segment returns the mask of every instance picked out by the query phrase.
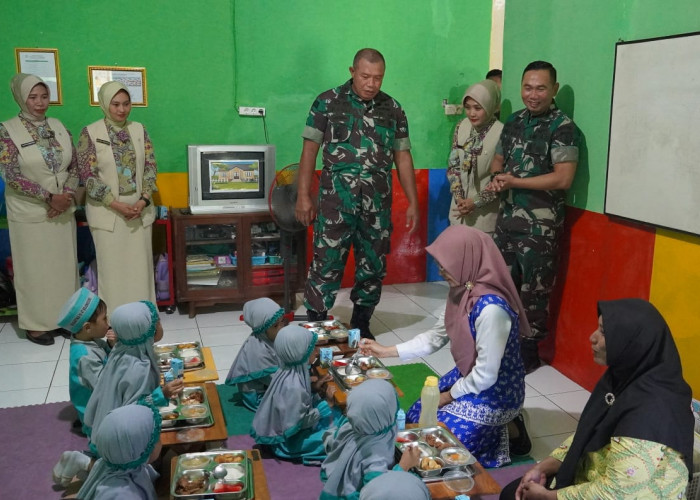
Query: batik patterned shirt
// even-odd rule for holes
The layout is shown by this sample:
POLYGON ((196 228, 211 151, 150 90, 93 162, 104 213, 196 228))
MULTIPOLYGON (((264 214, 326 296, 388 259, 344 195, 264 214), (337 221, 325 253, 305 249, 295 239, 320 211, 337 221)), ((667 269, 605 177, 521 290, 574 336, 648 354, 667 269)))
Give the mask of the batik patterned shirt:
POLYGON ((397 101, 381 91, 371 101, 363 101, 352 89, 352 79, 344 84, 321 94, 313 102, 302 137, 322 145, 323 172, 321 176, 320 197, 323 201, 337 207, 340 212, 355 213, 359 211, 378 211, 391 209, 391 170, 394 159, 394 151, 410 150, 407 119, 403 110, 397 101))
MULTIPOLYGON (((597 451, 588 454, 579 462, 574 480, 574 485, 557 490, 557 498, 563 500, 590 500, 614 498, 684 499, 688 478, 688 470, 680 453, 665 445, 645 440, 623 437, 613 437, 608 445, 597 451)), ((574 436, 573 435, 550 454, 554 458, 562 462, 568 452, 574 436)))
MULTIPOLYGON (((127 128, 117 129, 105 121, 117 169, 119 184, 119 195, 126 195, 134 193, 137 189, 136 172, 136 157, 133 143, 127 128)), ((108 207, 117 198, 109 187, 99 178, 96 148, 89 135, 86 127, 81 132, 77 149, 82 178, 86 188, 87 195, 108 207)), ((141 194, 151 198, 152 193, 157 191, 156 183, 157 171, 157 166, 150 137, 144 127, 145 163, 141 194)))
MULTIPOLYGON (((43 201, 49 197, 49 192, 45 190, 36 182, 27 178, 22 172, 19 163, 19 151, 9 135, 4 125, 0 124, 0 172, 3 176, 5 183, 13 189, 27 196, 33 197, 43 201)), ((20 119, 36 144, 49 169, 55 173, 59 172, 65 152, 59 143, 48 124, 38 126, 20 116, 20 119)), ((71 147, 71 161, 67 169, 69 174, 67 179, 63 186, 62 192, 74 194, 79 183, 76 149, 71 147)))

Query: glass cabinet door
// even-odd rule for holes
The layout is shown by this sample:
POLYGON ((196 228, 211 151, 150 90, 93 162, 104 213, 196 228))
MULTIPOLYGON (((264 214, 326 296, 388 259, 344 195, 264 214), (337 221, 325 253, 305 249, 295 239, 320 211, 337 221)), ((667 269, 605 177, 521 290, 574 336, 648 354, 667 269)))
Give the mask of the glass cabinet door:
POLYGON ((284 257, 291 259, 289 264, 295 267, 297 259, 296 245, 291 236, 287 238, 280 234, 280 230, 273 221, 252 223, 250 227, 251 249, 251 279, 254 286, 284 284, 284 257))
POLYGON ((215 288, 238 288, 237 236, 238 232, 237 224, 198 224, 185 226, 185 244, 186 252, 185 259, 187 287, 191 290, 203 290, 215 288))

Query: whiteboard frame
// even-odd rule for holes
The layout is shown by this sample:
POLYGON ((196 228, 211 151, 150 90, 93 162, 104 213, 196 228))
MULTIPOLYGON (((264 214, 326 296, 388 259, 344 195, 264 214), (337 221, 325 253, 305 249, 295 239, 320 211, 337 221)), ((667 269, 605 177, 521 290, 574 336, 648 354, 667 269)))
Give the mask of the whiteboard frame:
MULTIPOLYGON (((690 205, 676 206, 674 202, 680 203, 687 198, 668 196, 670 197, 653 196, 660 184, 652 185, 652 193, 638 192, 632 195, 644 199, 642 212, 657 209, 655 214, 667 214, 662 216, 634 213, 630 213, 627 208, 620 208, 620 193, 625 194, 620 186, 620 180, 625 178, 617 171, 624 168, 614 163, 618 152, 612 149, 618 145, 613 140, 623 132, 629 136, 634 136, 626 130, 618 130, 621 113, 617 110, 616 87, 625 76, 618 74, 620 64, 626 57, 633 58, 624 51, 629 48, 634 56, 634 49, 642 44, 673 41, 686 38, 697 37, 695 42, 700 52, 700 31, 690 33, 628 41, 621 41, 615 44, 615 56, 613 76, 610 115, 604 210, 605 214, 640 223, 694 235, 700 235, 700 190, 693 198, 690 205), (682 221, 669 220, 668 213, 679 213, 694 213, 694 217, 684 217, 691 220, 682 221)), ((617 96, 636 88, 621 86, 618 90, 617 96)), ((684 101, 691 116, 698 116, 688 101, 684 101)), ((684 179, 671 176, 669 181, 682 183, 684 179)), ((643 81, 643 74, 635 74, 635 81, 643 81)), ((663 175, 658 177, 660 182, 667 182, 669 178, 663 175)), ((700 87, 687 87, 700 95, 700 87)), ((680 62, 686 67, 687 61, 683 60, 680 62)), ((645 101, 641 100, 637 105, 642 106, 645 101)), ((669 162, 673 162, 673 155, 670 155, 669 162)), ((683 148, 684 154, 691 150, 683 148)), ((677 147, 672 153, 680 151, 677 147)), ((676 74, 669 78, 678 78, 676 74)), ((700 70, 696 71, 700 77, 700 70)), ((630 103, 623 101, 623 105, 630 103)), ((653 61, 650 67, 653 69, 653 61)), ((684 81, 680 76, 680 82, 684 81)))

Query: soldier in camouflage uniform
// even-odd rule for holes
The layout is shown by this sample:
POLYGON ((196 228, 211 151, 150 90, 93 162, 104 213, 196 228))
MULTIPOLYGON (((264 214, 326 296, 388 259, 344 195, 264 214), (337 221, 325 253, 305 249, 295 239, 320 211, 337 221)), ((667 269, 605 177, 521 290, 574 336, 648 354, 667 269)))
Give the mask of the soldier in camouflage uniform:
POLYGON ((492 178, 491 188, 502 193, 501 205, 494 235, 494 239, 509 267, 527 313, 532 335, 528 338, 521 338, 521 350, 527 373, 540 366, 537 344, 548 335, 547 326, 550 294, 554 284, 557 271, 560 230, 564 222, 566 192, 574 178, 579 154, 579 132, 573 121, 557 108, 554 100, 558 87, 555 70, 551 64, 543 61, 535 61, 526 67, 522 78, 521 95, 526 108, 511 115, 505 123, 491 168, 492 178))
POLYGON ((385 68, 383 56, 375 49, 363 49, 356 54, 350 71, 352 78, 344 84, 319 95, 312 105, 303 134, 304 141, 299 170, 296 218, 307 226, 314 220, 314 252, 305 289, 305 304, 310 320, 325 319, 327 312, 333 305, 339 288, 350 247, 354 248, 356 267, 351 299, 354 304, 351 326, 360 329, 363 337, 373 338, 369 328, 369 321, 381 294, 382 281, 386 273, 386 257, 390 250, 392 185, 391 164, 396 163, 399 179, 409 201, 406 217, 410 233, 415 231, 418 218, 417 193, 406 117, 398 102, 380 90, 385 68), (323 151, 317 216, 309 191, 318 151, 323 145, 323 151))

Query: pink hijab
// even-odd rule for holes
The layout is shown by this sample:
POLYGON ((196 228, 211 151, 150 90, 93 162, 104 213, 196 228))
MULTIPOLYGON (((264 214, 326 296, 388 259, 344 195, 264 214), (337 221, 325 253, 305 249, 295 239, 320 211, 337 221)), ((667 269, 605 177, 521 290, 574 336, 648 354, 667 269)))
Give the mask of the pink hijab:
POLYGON ((453 225, 445 229, 431 245, 426 248, 427 252, 434 257, 438 264, 458 282, 460 286, 450 287, 445 313, 445 327, 451 342, 451 352, 458 368, 463 376, 470 372, 476 360, 475 343, 470 331, 469 313, 481 295, 494 294, 506 300, 519 317, 521 336, 529 336, 530 328, 520 299, 507 267, 498 249, 490 236, 476 229, 463 225, 453 225))

